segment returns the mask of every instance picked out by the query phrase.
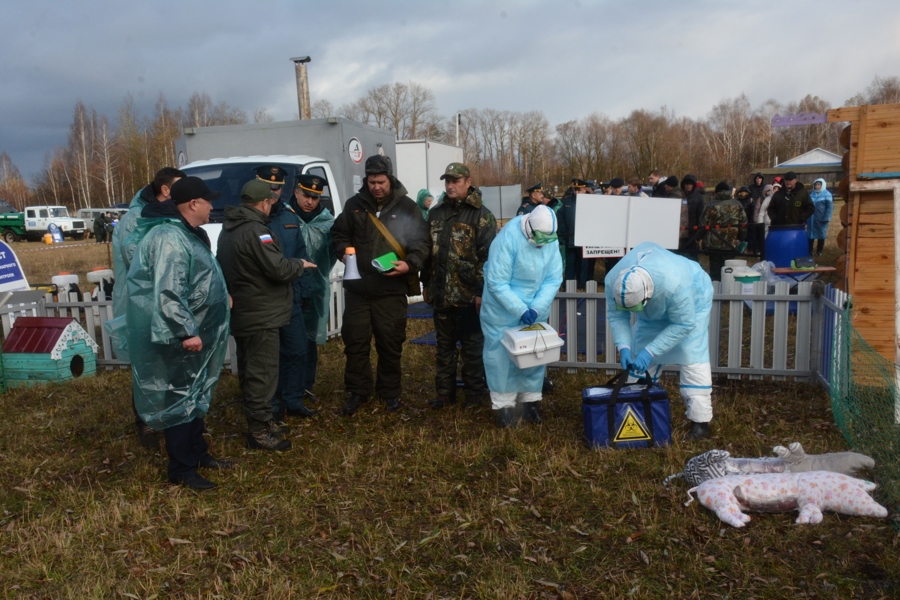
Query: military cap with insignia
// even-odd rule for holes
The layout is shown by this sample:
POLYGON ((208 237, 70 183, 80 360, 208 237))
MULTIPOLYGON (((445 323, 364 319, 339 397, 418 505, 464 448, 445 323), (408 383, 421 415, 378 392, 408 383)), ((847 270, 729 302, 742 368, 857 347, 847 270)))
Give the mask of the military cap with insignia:
POLYGON ((319 197, 323 192, 323 190, 326 183, 322 177, 315 175, 305 174, 297 176, 297 188, 312 196, 319 197))
POLYGON ((468 168, 465 164, 457 162, 453 162, 446 167, 445 172, 439 179, 444 180, 448 178, 455 180, 461 177, 468 178, 470 177, 470 172, 468 168))
POLYGON ((256 169, 257 179, 268 183, 273 186, 283 186, 288 172, 279 167, 270 165, 264 165, 256 169))
POLYGON ((542 182, 538 182, 538 183, 527 189, 526 192, 530 194, 536 191, 542 191, 542 182))
POLYGON ((577 188, 586 187, 587 187, 587 183, 585 180, 577 178, 572 178, 571 183, 572 186, 577 188))

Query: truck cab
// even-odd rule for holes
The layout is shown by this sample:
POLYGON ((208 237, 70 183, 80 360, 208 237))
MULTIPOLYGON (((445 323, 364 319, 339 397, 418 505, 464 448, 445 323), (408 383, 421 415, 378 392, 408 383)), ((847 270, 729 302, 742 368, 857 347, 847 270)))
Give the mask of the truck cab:
POLYGON ((86 231, 85 221, 81 219, 71 218, 65 206, 55 206, 46 205, 25 207, 25 224, 26 234, 31 238, 38 238, 47 232, 50 223, 55 223, 65 237, 71 237, 75 239, 84 239, 86 231))
POLYGON ((297 176, 303 174, 312 174, 323 178, 327 183, 323 190, 320 202, 336 216, 340 213, 344 199, 340 196, 330 164, 321 158, 304 155, 270 155, 262 156, 231 157, 196 161, 180 168, 186 175, 198 177, 204 181, 210 189, 221 192, 221 197, 212 202, 213 206, 209 224, 204 227, 210 237, 213 253, 216 251, 218 235, 221 231, 225 206, 236 206, 240 204, 240 191, 244 184, 256 178, 256 169, 262 166, 278 166, 287 172, 285 183, 281 190, 281 200, 286 203, 290 202, 296 183, 297 176))

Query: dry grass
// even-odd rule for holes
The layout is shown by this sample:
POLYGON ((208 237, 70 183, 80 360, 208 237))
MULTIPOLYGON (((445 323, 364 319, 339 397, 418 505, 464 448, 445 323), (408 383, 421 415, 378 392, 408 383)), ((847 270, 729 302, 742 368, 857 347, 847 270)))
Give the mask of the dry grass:
MULTIPOLYGON (((590 373, 555 374, 558 390, 545 400, 545 425, 496 430, 489 409, 427 410, 432 387, 433 348, 411 345, 406 348, 404 408, 392 415, 372 401, 352 420, 335 415, 342 401, 342 346, 336 340, 324 348, 320 378, 321 414, 311 420, 291 422, 294 450, 283 455, 245 451, 236 378, 226 374, 218 387, 207 422, 214 454, 236 460, 237 469, 211 475, 222 487, 200 495, 164 483, 165 454, 142 451, 130 430, 129 373, 114 372, 64 385, 12 392, 0 397, 0 478, 1 586, 9 597, 60 598, 203 598, 226 597, 277 598, 684 598, 893 597, 898 591, 897 538, 889 523, 829 514, 820 526, 796 526, 791 515, 758 515, 744 531, 727 527, 696 503, 685 508, 685 488, 663 489, 660 480, 681 468, 687 458, 717 446, 740 456, 767 455, 772 445, 799 439, 811 453, 843 449, 822 390, 801 383, 717 386, 714 439, 703 443, 683 443, 682 404, 672 402, 677 441, 670 448, 639 451, 589 451, 581 441, 580 390, 602 378, 590 373)), ((410 336, 430 330, 429 321, 409 321, 410 336)))
MULTIPOLYGON (((488 408, 428 410, 433 384, 434 348, 409 344, 404 351, 404 406, 399 413, 389 414, 372 401, 352 419, 341 417, 343 355, 340 341, 325 346, 319 378, 320 416, 291 422, 294 450, 279 454, 245 451, 236 377, 224 375, 206 422, 213 454, 237 461, 236 469, 210 475, 222 487, 200 495, 165 483, 165 453, 141 450, 131 428, 129 372, 106 372, 94 378, 0 395, 0 539, 0 588, 9 598, 623 598, 888 598, 900 596, 900 564, 895 560, 899 538, 889 522, 827 514, 821 526, 797 526, 791 514, 756 515, 745 530, 731 529, 695 502, 685 508, 685 488, 663 489, 662 478, 681 469, 686 459, 712 448, 725 448, 737 456, 767 456, 772 446, 798 440, 812 453, 846 449, 834 425, 827 396, 819 387, 794 383, 723 383, 715 388, 714 439, 686 444, 676 381, 668 380, 676 435, 671 448, 635 451, 589 451, 581 441, 580 390, 605 378, 594 373, 554 374, 558 390, 544 401, 545 425, 496 430, 488 408)), ((29 273, 52 273, 60 251, 21 253, 29 273)), ((105 249, 91 246, 66 249, 89 269, 105 249)), ((431 330, 430 321, 410 320, 410 338, 431 330)))
POLYGON ((32 285, 50 283, 51 277, 65 271, 79 275, 83 292, 93 287, 86 281, 86 274, 96 267, 107 267, 112 268, 111 245, 96 243, 92 240, 75 241, 67 240, 62 244, 47 245, 37 242, 19 242, 10 244, 22 264, 28 282, 32 285))

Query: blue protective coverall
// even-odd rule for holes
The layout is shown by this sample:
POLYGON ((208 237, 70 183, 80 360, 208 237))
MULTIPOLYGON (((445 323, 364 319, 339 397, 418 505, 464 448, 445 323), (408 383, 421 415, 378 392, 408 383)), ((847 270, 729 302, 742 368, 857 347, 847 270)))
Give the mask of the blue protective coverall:
POLYGON ((635 357, 645 348, 653 357, 648 372, 654 379, 658 378, 662 366, 668 364, 681 364, 680 392, 687 406, 686 417, 693 422, 709 422, 712 417, 711 393, 712 387, 708 339, 708 333, 713 291, 710 278, 698 263, 675 254, 652 242, 645 242, 632 249, 604 278, 608 317, 616 347, 620 351, 627 347, 635 357), (642 312, 634 313, 617 310, 614 294, 622 292, 614 289, 619 274, 637 265, 647 270, 653 281, 653 293, 642 312), (636 322, 632 328, 631 315, 636 314, 636 322))
POLYGON ((131 355, 136 411, 152 429, 159 430, 190 422, 205 415, 221 371, 227 349, 230 313, 226 282, 218 263, 209 248, 178 219, 141 219, 136 229, 125 242, 136 247, 126 279, 127 301, 124 332, 131 355), (182 341, 195 336, 202 338, 201 352, 189 352, 183 349, 182 341))
MULTIPOLYGON (((521 316, 530 308, 538 313, 537 321, 548 321, 551 304, 562 282, 563 275, 558 241, 539 247, 532 244, 523 230, 523 221, 529 215, 523 215, 514 218, 503 227, 490 246, 489 256, 484 268, 484 292, 480 316, 482 330, 484 335, 484 367, 494 410, 514 406, 517 398, 521 402, 540 401, 545 370, 543 365, 520 370, 512 360, 502 342, 505 330, 520 325, 521 316)), ((554 230, 556 216, 553 212, 554 230)))

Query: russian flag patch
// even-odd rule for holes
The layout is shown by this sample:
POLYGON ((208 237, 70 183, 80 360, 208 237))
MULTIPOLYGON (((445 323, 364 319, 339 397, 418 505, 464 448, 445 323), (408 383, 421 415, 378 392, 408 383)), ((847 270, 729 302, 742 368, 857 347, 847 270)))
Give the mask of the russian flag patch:
POLYGON ((269 243, 273 243, 274 241, 271 235, 269 234, 259 235, 260 242, 264 244, 269 243))

